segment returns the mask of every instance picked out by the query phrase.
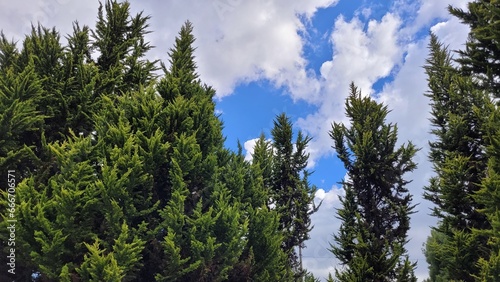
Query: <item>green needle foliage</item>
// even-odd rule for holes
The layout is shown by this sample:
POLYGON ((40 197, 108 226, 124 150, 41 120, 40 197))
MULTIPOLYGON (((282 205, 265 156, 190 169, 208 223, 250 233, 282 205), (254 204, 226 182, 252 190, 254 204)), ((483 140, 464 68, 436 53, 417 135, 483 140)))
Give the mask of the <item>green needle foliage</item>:
POLYGON ((411 204, 412 197, 405 186, 410 182, 403 179, 403 175, 414 170, 417 166, 412 160, 417 150, 412 143, 396 147, 397 137, 397 126, 384 123, 388 112, 386 107, 373 101, 370 97, 363 97, 357 88, 351 83, 350 94, 345 103, 346 113, 351 123, 350 128, 342 124, 334 123, 329 134, 334 141, 334 146, 339 158, 346 167, 348 176, 342 182, 346 195, 341 198, 342 208, 338 210, 338 218, 342 221, 339 233, 333 236, 335 243, 331 245, 331 251, 344 267, 336 269, 335 281, 416 281, 414 274, 415 263, 410 262, 404 246, 407 242, 410 216, 415 206, 411 204))
POLYGON ((500 37, 500 3, 496 0, 475 0, 468 3, 466 11, 450 6, 449 12, 471 28, 465 47, 465 51, 458 51, 460 58, 456 60, 460 64, 462 72, 467 76, 471 76, 478 79, 480 88, 486 90, 496 97, 500 97, 500 63, 498 59, 500 56, 500 47, 499 43, 500 37))
MULTIPOLYGON (((215 113, 214 89, 202 83, 195 71, 193 27, 189 21, 183 25, 169 54, 171 66, 167 69, 162 63, 164 73, 159 77, 155 74, 157 61, 146 60, 146 54, 152 47, 145 39, 148 29, 149 16, 130 14, 130 2, 107 1, 99 6, 96 28, 81 26, 75 22, 66 46, 61 46, 59 32, 38 25, 26 36, 20 50, 1 33, 0 40, 0 171, 15 170, 17 179, 16 202, 16 218, 20 227, 16 230, 16 278, 21 280, 54 281, 281 281, 291 278, 287 252, 282 249, 285 240, 290 240, 289 234, 281 230, 281 213, 268 207, 271 198, 276 199, 271 189, 272 171, 267 158, 251 163, 244 160, 241 147, 237 153, 223 147, 222 122, 215 113)), ((300 213, 307 214, 312 191, 308 188, 296 194, 294 218, 300 213)), ((290 223, 304 228, 296 236, 294 247, 307 239, 310 221, 294 219, 290 223)), ((301 167, 306 167, 304 150, 307 142, 301 136, 297 153, 287 156, 301 167)), ((298 178, 301 168, 288 175, 297 189, 309 187, 306 177, 298 178)), ((6 214, 2 212, 0 239, 5 253, 8 240, 6 214)), ((2 183, 1 211, 7 211, 6 183, 2 183)))
POLYGON ((474 274, 475 281, 488 282, 496 281, 500 275, 500 173, 500 132, 498 128, 500 113, 497 105, 490 104, 493 113, 487 123, 487 137, 489 145, 486 149, 487 154, 489 158, 488 163, 487 173, 481 184, 480 188, 474 196, 474 199, 484 207, 479 211, 486 216, 487 220, 491 227, 490 229, 477 229, 473 230, 474 234, 488 238, 487 242, 489 253, 485 254, 477 260, 478 272, 474 274))
POLYGON ((484 149, 486 142, 484 134, 486 121, 491 112, 488 99, 484 91, 475 86, 471 77, 464 76, 452 66, 452 60, 449 51, 439 43, 435 35, 431 35, 429 47, 430 53, 425 69, 427 73, 430 91, 426 95, 431 99, 432 113, 431 123, 435 126, 431 132, 437 137, 436 141, 430 142, 430 159, 434 165, 436 175, 430 179, 430 183, 425 189, 424 198, 434 203, 433 215, 441 219, 436 229, 428 239, 425 253, 430 266, 430 281, 444 281, 448 279, 460 281, 474 281, 473 277, 478 271, 477 260, 486 254, 486 238, 478 233, 472 233, 473 229, 488 229, 489 225, 484 214, 479 211, 484 207, 472 197, 479 189, 486 170, 487 158, 484 149))
MULTIPOLYGON (((319 206, 315 206, 314 199, 316 191, 316 187, 310 185, 307 178, 310 173, 306 169, 308 161, 309 155, 306 150, 311 137, 303 135, 301 131, 298 132, 295 142, 292 141, 293 135, 292 123, 289 118, 284 113, 277 116, 274 122, 274 126, 271 132, 273 139, 271 149, 267 149, 262 137, 258 144, 257 149, 258 159, 265 158, 268 152, 272 152, 272 170, 270 184, 270 194, 271 202, 280 216, 280 229, 283 233, 284 239, 282 246, 283 251, 288 255, 288 263, 296 278, 304 276, 305 272, 302 268, 297 252, 296 248, 302 248, 304 243, 309 237, 309 233, 312 228, 311 223, 310 216, 318 210, 319 206)), ((261 168, 266 169, 265 165, 261 168)))

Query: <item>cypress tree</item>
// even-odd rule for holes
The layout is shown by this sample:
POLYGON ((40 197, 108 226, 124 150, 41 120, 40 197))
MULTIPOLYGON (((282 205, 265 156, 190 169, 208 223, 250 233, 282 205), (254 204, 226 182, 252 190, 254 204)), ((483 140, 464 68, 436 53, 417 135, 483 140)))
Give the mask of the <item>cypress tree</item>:
POLYGON ((19 180, 27 176, 29 172, 35 169, 39 159, 37 155, 40 145, 38 136, 42 129, 44 118, 37 106, 43 92, 40 80, 35 73, 33 63, 32 63, 21 72, 17 73, 13 66, 7 67, 2 73, 0 77, 0 167, 1 171, 14 170, 18 173, 19 180))
MULTIPOLYGON (((271 132, 273 138, 272 145, 272 168, 270 193, 271 203, 280 216, 280 229, 283 233, 283 237, 282 249, 288 256, 288 266, 296 278, 302 277, 305 273, 301 265, 296 249, 304 247, 304 243, 309 237, 309 233, 312 228, 311 225, 310 215, 317 211, 320 206, 315 206, 314 197, 316 190, 316 186, 311 186, 307 179, 309 173, 306 169, 309 155, 306 151, 307 146, 311 139, 309 136, 304 136, 300 130, 294 143, 292 124, 289 118, 283 113, 276 117, 273 128, 271 132)), ((257 151, 265 158, 266 146, 264 145, 257 151)))
POLYGON ((166 194, 169 199, 165 208, 161 213, 163 222, 156 231, 162 236, 163 262, 165 266, 157 269, 156 279, 163 281, 174 279, 185 281, 217 281, 227 279, 232 269, 239 259, 246 243, 244 237, 247 232, 248 221, 243 212, 244 206, 241 202, 243 189, 237 175, 223 177, 222 173, 231 165, 230 158, 221 157, 226 154, 223 148, 222 124, 215 114, 215 105, 212 99, 215 93, 211 87, 204 85, 197 78, 194 60, 192 26, 190 22, 186 22, 181 29, 174 46, 169 53, 171 64, 169 70, 164 66, 165 76, 160 80, 157 89, 163 100, 166 117, 165 140, 172 145, 167 153, 169 157, 170 187, 166 194), (172 256, 177 257, 176 261, 185 268, 170 264, 169 260, 172 256), (177 221, 169 219, 171 214, 177 215, 177 221))
POLYGON ((336 281, 416 281, 413 271, 415 264, 410 262, 404 246, 407 242, 407 233, 409 229, 409 216, 415 207, 411 204, 412 197, 405 186, 410 182, 404 179, 403 175, 414 170, 417 166, 412 160, 417 150, 412 143, 396 147, 397 137, 397 126, 384 123, 388 112, 386 107, 366 97, 362 97, 359 90, 351 83, 351 92, 346 101, 346 113, 352 123, 349 128, 342 124, 334 123, 330 135, 334 142, 334 146, 339 158, 344 164, 348 172, 348 177, 342 181, 346 196, 341 198, 342 207, 338 212, 338 218, 342 220, 339 234, 334 236, 335 243, 331 247, 331 251, 345 268, 336 270, 336 281))
POLYGON ((155 69, 156 60, 152 62, 143 58, 152 47, 144 38, 149 32, 148 27, 149 16, 144 16, 142 12, 132 17, 130 14, 130 3, 127 1, 120 3, 114 0, 107 0, 104 5, 101 2, 98 11, 98 18, 95 29, 91 31, 94 40, 92 46, 99 54, 96 64, 99 69, 99 78, 97 82, 96 93, 98 95, 102 93, 113 95, 119 95, 131 90, 136 90, 142 85, 147 85, 155 77, 153 73, 155 69))
POLYGON ((488 145, 486 149, 488 157, 488 165, 486 175, 481 184, 480 188, 473 197, 483 207, 479 212, 485 215, 491 228, 487 229, 476 229, 472 231, 479 236, 484 236, 488 239, 487 244, 489 252, 481 257, 477 260, 478 272, 474 276, 476 281, 492 282, 497 280, 500 275, 500 195, 500 168, 499 164, 500 156, 500 132, 498 128, 500 121, 500 113, 497 105, 490 103, 489 105, 492 111, 492 114, 486 124, 486 130, 488 145))
POLYGON ((500 2, 493 0, 477 0, 468 2, 466 11, 449 6, 449 12, 471 28, 468 39, 465 46, 465 50, 458 50, 460 56, 457 60, 460 64, 461 70, 465 76, 471 76, 480 80, 479 87, 486 90, 497 98, 500 97, 500 63, 498 59, 500 56, 500 47, 498 43, 500 39, 500 2))
POLYGON ((477 88, 470 77, 464 77, 452 66, 450 53, 438 41, 435 35, 431 35, 431 40, 429 46, 430 54, 425 67, 428 78, 430 91, 425 95, 431 99, 432 113, 431 123, 435 127, 431 132, 438 138, 430 143, 430 152, 429 156, 437 175, 431 178, 429 186, 425 187, 424 198, 434 203, 433 215, 441 219, 436 230, 428 240, 426 256, 432 270, 431 281, 439 281, 438 278, 466 281, 474 281, 473 276, 478 270, 476 263, 479 258, 485 254, 486 238, 472 234, 472 229, 488 229, 489 225, 484 215, 479 212, 482 208, 481 204, 476 201, 473 196, 479 189, 482 179, 485 175, 487 160, 484 150, 485 143, 484 134, 485 120, 489 114, 487 97, 483 91, 477 88), (433 265, 431 264, 439 261, 441 263, 433 265))
MULTIPOLYGON (((252 163, 250 164, 244 160, 241 146, 239 146, 238 154, 234 154, 232 159, 231 164, 223 175, 231 176, 241 182, 238 184, 228 179, 225 183, 234 185, 228 185, 228 188, 233 192, 243 189, 242 202, 246 207, 244 213, 248 219, 248 228, 246 244, 238 263, 235 266, 229 277, 229 281, 281 281, 293 279, 287 272, 287 256, 281 247, 283 240, 283 235, 279 228, 279 214, 274 210, 269 209, 267 205, 270 191, 268 186, 265 183, 266 176, 262 169, 264 163, 258 160, 259 149, 257 148, 261 142, 259 140, 256 145, 257 150, 254 151, 252 163)), ((266 146, 270 146, 261 135, 263 141, 266 146)))

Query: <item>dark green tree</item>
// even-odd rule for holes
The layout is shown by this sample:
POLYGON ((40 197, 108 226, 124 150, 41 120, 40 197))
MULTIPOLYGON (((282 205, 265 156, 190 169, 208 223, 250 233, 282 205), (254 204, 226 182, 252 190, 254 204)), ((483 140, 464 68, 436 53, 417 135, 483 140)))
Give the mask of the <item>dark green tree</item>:
POLYGON ((99 79, 96 86, 96 95, 103 94, 117 95, 132 90, 136 90, 142 85, 147 85, 156 76, 152 73, 155 69, 156 60, 152 62, 143 58, 152 47, 145 39, 145 35, 149 33, 148 29, 150 16, 144 16, 141 12, 134 16, 130 15, 130 3, 127 1, 120 3, 114 0, 107 0, 104 5, 100 4, 98 12, 98 18, 95 30, 90 31, 94 40, 91 47, 100 53, 96 63, 99 69, 99 79))
POLYGON ((34 137, 41 133, 44 117, 38 109, 37 104, 43 92, 40 80, 35 73, 33 63, 17 74, 12 66, 5 69, 0 78, 0 170, 4 172, 8 170, 16 170, 19 180, 27 176, 28 172, 33 171, 36 167, 38 163, 37 151, 39 143, 34 137))
POLYGON ((262 132, 254 147, 254 151, 252 157, 253 164, 258 166, 261 170, 264 184, 267 190, 270 190, 272 186, 273 164, 273 148, 271 140, 266 140, 265 136, 262 132))
POLYGON ((488 282, 492 282, 496 280, 500 277, 500 131, 498 125, 500 122, 500 113, 497 105, 490 103, 493 113, 487 123, 486 129, 488 142, 487 153, 489 158, 486 177, 483 179, 481 187, 474 196, 474 199, 484 207, 479 211, 485 215, 491 227, 490 229, 476 229, 472 231, 479 236, 484 236, 488 238, 487 242, 489 249, 489 253, 478 259, 478 273, 474 275, 475 281, 488 282))
MULTIPOLYGON (((271 203, 280 216, 280 229, 283 233, 284 239, 282 246, 283 251, 288 255, 288 263, 296 278, 302 277, 305 273, 301 265, 301 259, 297 254, 297 248, 303 248, 305 240, 309 239, 309 233, 312 228, 310 217, 320 207, 315 205, 314 198, 316 190, 316 186, 311 186, 306 177, 310 174, 306 169, 308 162, 309 155, 306 150, 311 138, 303 135, 300 130, 294 143, 293 138, 293 131, 292 124, 289 118, 283 113, 278 116, 274 122, 274 126, 271 132, 273 138, 271 152, 272 150, 272 168, 270 197, 271 203)), ((261 143, 262 148, 257 147, 258 151, 258 157, 265 157, 266 145, 261 143)))
POLYGON ((484 89, 496 97, 500 97, 500 63, 498 59, 500 56, 500 47, 498 43, 500 40, 500 2, 493 0, 475 0, 468 2, 467 11, 449 6, 449 12, 461 20, 462 22, 470 27, 469 36, 465 46, 465 50, 457 51, 460 56, 457 60, 460 64, 461 69, 464 75, 476 78, 480 81, 479 85, 481 89, 484 89))
POLYGON ((484 137, 485 123, 489 115, 488 100, 484 92, 476 86, 471 78, 461 75, 459 71, 453 67, 450 53, 438 40, 435 35, 431 35, 431 40, 429 45, 430 53, 425 69, 428 76, 429 92, 425 95, 431 99, 432 115, 431 122, 434 127, 431 133, 437 137, 435 141, 430 142, 430 152, 429 157, 434 166, 436 176, 432 177, 429 184, 425 189, 424 198, 434 203, 433 215, 441 219, 435 231, 431 234, 434 238, 429 238, 426 254, 431 270, 431 281, 440 281, 436 279, 447 279, 463 281, 473 281, 473 275, 478 271, 477 260, 485 254, 486 238, 471 233, 473 229, 488 229, 489 225, 484 214, 480 213, 483 205, 474 200, 473 195, 479 190, 482 179, 485 175, 487 159, 484 149, 486 142, 484 137), (440 263, 432 265, 435 261, 440 263))
MULTIPOLYGON (((229 184, 227 188, 234 187, 231 191, 239 191, 242 187, 244 190, 242 201, 246 206, 245 214, 248 218, 248 230, 246 246, 238 263, 233 270, 228 281, 285 281, 293 279, 287 271, 287 255, 282 249, 283 235, 279 228, 279 214, 274 210, 269 209, 268 205, 270 189, 265 183, 267 178, 262 169, 268 163, 262 159, 258 160, 259 151, 254 151, 252 163, 245 162, 241 147, 238 154, 231 161, 232 164, 224 174, 230 176, 242 183, 235 185, 234 180, 225 182, 229 184), (241 187, 238 189, 233 189, 237 187, 241 187)), ((270 144, 261 135, 261 140, 257 142, 256 147, 263 145, 269 149, 270 144)), ((267 155, 269 158, 273 155, 267 155)))
POLYGON ((417 166, 412 160, 417 150, 412 143, 396 147, 397 137, 397 126, 384 123, 388 112, 387 107, 377 103, 369 97, 363 97, 357 88, 351 83, 350 94, 346 101, 346 114, 351 123, 350 127, 337 123, 333 124, 330 135, 334 142, 334 146, 339 158, 344 164, 347 170, 347 178, 341 181, 346 193, 341 200, 343 206, 338 212, 338 218, 342 220, 339 234, 334 236, 334 243, 330 249, 344 267, 336 270, 336 281, 416 281, 413 271, 415 264, 409 261, 407 252, 404 247, 408 240, 409 220, 415 206, 411 204, 412 197, 405 186, 410 182, 403 178, 404 174, 414 170, 417 166))

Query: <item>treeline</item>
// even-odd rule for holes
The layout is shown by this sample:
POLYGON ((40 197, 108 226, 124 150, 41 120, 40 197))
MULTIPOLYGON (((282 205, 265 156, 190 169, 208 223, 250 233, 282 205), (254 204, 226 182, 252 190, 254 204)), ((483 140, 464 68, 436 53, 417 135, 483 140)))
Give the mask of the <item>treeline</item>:
POLYGON ((24 38, 20 50, 2 34, 0 38, 0 170, 3 174, 2 185, 0 240, 2 245, 1 281, 219 281, 291 281, 305 277, 297 252, 308 238, 311 227, 310 215, 317 210, 313 201, 316 188, 308 182, 308 155, 306 151, 310 138, 297 131, 295 140, 290 119, 284 114, 277 116, 270 141, 264 136, 257 142, 252 163, 245 161, 240 145, 238 152, 233 152, 223 146, 222 122, 215 113, 214 90, 200 81, 196 72, 191 22, 184 23, 168 55, 170 66, 145 58, 152 46, 146 41, 149 17, 141 14, 131 15, 129 2, 108 1, 99 7, 96 26, 92 29, 75 23, 64 47, 58 32, 38 25, 24 38), (9 201, 7 176, 9 170, 15 179, 15 206, 9 201), (10 244, 9 219, 15 219, 15 245, 10 244))
MULTIPOLYGON (((2 252, 0 280, 35 281, 319 281, 301 265, 300 251, 312 228, 310 217, 319 208, 314 201, 316 187, 309 183, 307 169, 309 136, 293 131, 291 120, 284 113, 276 116, 270 137, 262 135, 255 145, 252 162, 245 161, 241 146, 236 153, 224 147, 223 123, 215 112, 215 90, 201 81, 196 72, 191 22, 185 22, 168 53, 170 64, 146 59, 152 47, 145 37, 149 32, 149 16, 130 13, 130 3, 111 1, 99 6, 96 26, 92 28, 75 23, 64 47, 56 30, 37 25, 24 39, 20 48, 1 33, 0 40, 0 172, 13 172, 15 180, 15 203, 9 202, 8 177, 2 179, 0 237, 2 252), (15 246, 9 246, 11 236, 9 219, 15 219, 15 246), (15 275, 9 274, 10 264, 14 249, 15 275)), ((429 281, 500 281, 500 110, 496 104, 500 94, 500 4, 496 1, 474 1, 464 11, 450 7, 450 12, 472 28, 465 49, 455 56, 432 34, 426 68, 432 111, 433 139, 429 156, 436 173, 425 188, 424 197, 436 204, 432 214, 440 219, 424 247, 429 266, 429 281)), ((418 150, 410 141, 397 147, 398 125, 386 123, 387 107, 362 94, 353 83, 344 108, 351 124, 333 124, 330 133, 333 147, 349 173, 342 183, 345 192, 336 218, 342 222, 329 249, 341 263, 329 281, 415 281, 415 263, 410 260, 406 248, 411 214, 416 211, 405 177, 416 168, 413 158, 418 150)))

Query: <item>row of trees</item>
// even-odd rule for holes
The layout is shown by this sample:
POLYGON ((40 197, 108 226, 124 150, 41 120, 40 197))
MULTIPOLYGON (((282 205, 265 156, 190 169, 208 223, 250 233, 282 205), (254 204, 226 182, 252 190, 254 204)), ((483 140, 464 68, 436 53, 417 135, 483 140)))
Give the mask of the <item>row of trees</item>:
MULTIPOLYGON (((0 35, 0 171, 14 170, 17 184, 16 191, 15 275, 0 280, 39 281, 291 281, 305 277, 297 252, 308 238, 311 227, 310 215, 317 210, 313 201, 316 188, 308 182, 306 149, 311 138, 299 132, 294 134, 290 120, 284 113, 276 118, 270 141, 263 135, 256 145, 252 163, 245 161, 241 150, 233 152, 224 147, 222 122, 215 113, 214 89, 202 83, 196 73, 191 22, 184 23, 169 53, 169 65, 147 59, 146 54, 152 47, 146 40, 149 17, 142 14, 131 15, 129 2, 108 1, 98 9, 97 23, 94 29, 75 23, 65 46, 61 45, 59 32, 35 25, 18 50, 15 43, 0 35)), ((2 243, 1 274, 8 275, 6 258, 9 253, 7 227, 7 181, 2 180, 0 236, 2 243)))
MULTIPOLYGON (((186 21, 169 52, 170 64, 148 60, 145 55, 152 47, 146 40, 149 17, 142 14, 130 15, 129 2, 108 1, 99 8, 95 29, 75 23, 64 47, 57 30, 36 26, 24 40, 20 50, 2 34, 0 38, 0 171, 15 170, 16 180, 16 279, 43 281, 280 281, 315 280, 302 266, 298 255, 312 227, 310 217, 318 208, 314 203, 315 187, 309 183, 307 146, 311 138, 293 130, 291 121, 284 113, 276 117, 269 141, 263 134, 255 145, 252 162, 244 161, 241 145, 236 153, 225 148, 221 119, 215 114, 214 89, 202 83, 196 72, 191 24, 186 21)), ((500 125, 500 112, 497 106, 500 78, 499 26, 500 4, 495 1, 478 0, 470 3, 467 12, 450 7, 450 12, 472 28, 464 51, 453 61, 451 53, 432 34, 426 66, 434 136, 429 156, 436 173, 425 190, 424 197, 436 204, 433 213, 439 220, 425 246, 425 253, 430 266, 430 281, 496 281, 500 275, 500 125)), ((397 125, 386 123, 387 107, 362 94, 352 83, 344 108, 351 125, 334 123, 330 132, 334 148, 347 170, 347 177, 341 182, 345 191, 337 216, 342 224, 330 248, 341 264, 329 281, 415 281, 415 263, 409 260, 406 248, 409 219, 415 208, 404 176, 416 168, 413 158, 418 150, 411 142, 397 146, 397 125)), ((8 246, 7 220, 7 182, 2 182, 0 237, 3 246, 8 246)), ((3 247, 2 268, 6 267, 5 259, 11 248, 3 247)))

